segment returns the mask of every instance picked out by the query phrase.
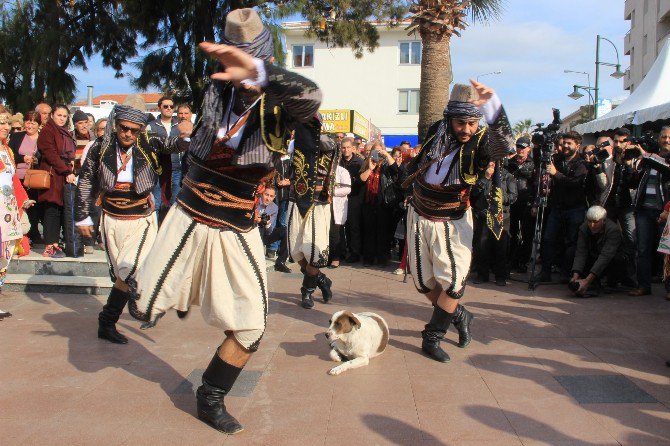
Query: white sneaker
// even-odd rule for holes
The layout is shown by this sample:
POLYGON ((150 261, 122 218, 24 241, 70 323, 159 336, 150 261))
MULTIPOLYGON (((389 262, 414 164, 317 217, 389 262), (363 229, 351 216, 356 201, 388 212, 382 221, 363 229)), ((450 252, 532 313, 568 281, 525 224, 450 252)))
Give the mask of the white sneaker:
POLYGON ((392 274, 396 275, 400 275, 404 274, 404 269, 400 268, 398 268, 392 272, 394 273, 392 274))
POLYGON ((93 254, 93 247, 91 246, 87 246, 87 244, 84 248, 84 253, 87 254, 93 254))

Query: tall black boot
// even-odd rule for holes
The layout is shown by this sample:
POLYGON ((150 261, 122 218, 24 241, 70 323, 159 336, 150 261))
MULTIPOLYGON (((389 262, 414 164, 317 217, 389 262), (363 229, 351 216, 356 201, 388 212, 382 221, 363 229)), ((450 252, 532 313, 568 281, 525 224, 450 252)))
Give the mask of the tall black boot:
POLYGON ((115 325, 118 321, 129 298, 129 294, 120 290, 113 286, 106 303, 103 308, 98 317, 99 321, 98 336, 101 339, 105 339, 113 343, 120 344, 128 344, 128 339, 117 331, 115 325))
POLYGON ((229 392, 240 373, 242 369, 229 364, 225 362, 215 353, 202 377, 202 385, 198 388, 196 393, 197 405, 197 415, 199 419, 218 430, 227 434, 235 434, 243 430, 241 424, 231 415, 227 411, 224 402, 224 398, 229 392))
POLYGON ((450 357, 440 346, 440 342, 444 337, 450 324, 454 314, 448 312, 434 304, 433 316, 422 332, 423 341, 422 344, 422 351, 435 360, 441 362, 446 362, 450 361, 450 357))
POLYGON ((324 303, 328 303, 332 298, 333 294, 331 288, 332 284, 332 280, 327 277, 323 272, 319 272, 317 279, 317 287, 321 290, 324 303))
POLYGON ((470 330, 470 325, 473 319, 474 319, 474 315, 468 311, 465 307, 459 304, 456 310, 453 315, 452 322, 454 326, 458 331, 459 335, 459 340, 458 347, 463 348, 467 346, 471 342, 472 336, 470 330))
POLYGON ((314 307, 314 302, 312 296, 312 294, 315 290, 317 286, 317 280, 318 276, 311 276, 306 273, 305 272, 301 289, 301 306, 306 309, 310 309, 314 307))

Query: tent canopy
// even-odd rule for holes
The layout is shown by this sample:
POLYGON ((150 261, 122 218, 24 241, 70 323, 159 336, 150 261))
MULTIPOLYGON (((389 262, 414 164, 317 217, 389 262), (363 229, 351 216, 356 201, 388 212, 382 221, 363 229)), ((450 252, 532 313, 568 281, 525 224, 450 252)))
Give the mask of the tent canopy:
POLYGON ((639 124, 660 119, 664 119, 670 116, 670 65, 670 37, 665 42, 663 48, 646 76, 636 89, 615 109, 603 116, 595 120, 576 126, 575 130, 583 134, 615 129, 627 124, 639 124))

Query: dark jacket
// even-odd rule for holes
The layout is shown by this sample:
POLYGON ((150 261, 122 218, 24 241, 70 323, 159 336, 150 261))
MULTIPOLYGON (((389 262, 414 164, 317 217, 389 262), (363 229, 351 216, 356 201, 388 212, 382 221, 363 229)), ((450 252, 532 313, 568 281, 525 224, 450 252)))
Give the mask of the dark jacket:
POLYGON ((589 229, 587 223, 583 223, 579 228, 576 251, 572 269, 575 272, 585 275, 592 272, 595 276, 600 277, 617 254, 621 247, 622 239, 621 230, 618 224, 609 219, 605 219, 604 230, 597 234, 593 234, 589 229), (588 260, 593 258, 597 258, 588 272, 584 270, 586 267, 588 260))
MULTIPOLYGON (((492 180, 486 178, 483 171, 472 189, 470 198, 473 210, 478 218, 486 218, 486 212, 488 208, 488 198, 491 192, 492 180)), ((516 202, 518 197, 517 184, 514 176, 505 169, 501 169, 501 173, 503 197, 503 216, 506 229, 509 225, 510 213, 510 206, 516 202)))
MULTIPOLYGON (((636 189, 633 201, 633 205, 635 209, 639 209, 644 201, 647 187, 647 183, 652 166, 651 164, 642 160, 639 169, 633 171, 631 182, 631 187, 636 189)), ((657 193, 660 197, 658 210, 662 210, 663 206, 668 200, 670 196, 670 170, 664 168, 658 165, 654 165, 654 170, 659 171, 659 182, 657 186, 657 193)))
POLYGON ((351 192, 349 195, 349 200, 360 198, 365 188, 362 186, 365 184, 360 178, 360 172, 364 162, 363 158, 354 153, 348 162, 343 156, 340 161, 340 165, 345 168, 349 172, 351 179, 351 192))
POLYGON ((518 164, 514 158, 510 159, 509 161, 507 170, 513 175, 516 180, 517 191, 518 195, 517 201, 517 205, 526 205, 530 204, 531 197, 536 193, 532 190, 534 181, 535 169, 533 160, 528 156, 522 164, 518 164))
POLYGON ((285 159, 280 159, 276 164, 276 173, 274 178, 274 182, 276 189, 276 197, 275 199, 277 203, 284 201, 288 201, 289 199, 290 186, 279 186, 277 183, 278 180, 287 179, 292 180, 292 161, 289 157, 285 159))
POLYGON ((590 174, 594 178, 587 184, 594 189, 593 197, 589 197, 590 204, 603 206, 607 209, 627 209, 632 203, 630 189, 633 173, 632 167, 615 162, 613 158, 602 163, 592 169, 590 174))
POLYGON ((52 172, 51 179, 50 188, 39 192, 38 199, 39 202, 48 202, 63 206, 63 190, 65 182, 65 177, 73 172, 74 151, 75 143, 74 139, 70 136, 71 142, 73 149, 71 155, 71 160, 65 152, 66 137, 58 128, 53 119, 49 119, 46 125, 42 128, 37 141, 37 146, 42 158, 39 165, 39 169, 52 172))
POLYGON ((552 178, 551 183, 551 189, 549 199, 549 206, 553 208, 564 209, 570 209, 585 208, 587 204, 586 197, 585 185, 588 173, 588 169, 584 160, 577 154, 572 160, 568 161, 561 156, 555 157, 554 162, 557 172, 552 178))
MULTIPOLYGON (((171 129, 169 135, 167 134, 167 130, 163 124, 160 117, 150 122, 147 127, 150 135, 164 140, 169 137, 179 137, 179 131, 177 126, 179 122, 177 118, 173 117, 171 129)), ((172 166, 172 170, 175 171, 181 170, 182 156, 180 153, 174 153, 170 155, 170 159, 172 166)))

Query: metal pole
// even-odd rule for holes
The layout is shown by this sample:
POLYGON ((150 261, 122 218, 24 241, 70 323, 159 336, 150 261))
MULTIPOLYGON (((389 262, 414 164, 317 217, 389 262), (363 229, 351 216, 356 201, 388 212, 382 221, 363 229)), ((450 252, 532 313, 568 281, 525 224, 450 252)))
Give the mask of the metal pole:
POLYGON ((598 119, 598 92, 599 94, 598 86, 600 82, 600 33, 596 37, 596 85, 594 91, 594 98, 595 96, 593 107, 593 113, 594 119, 598 119))

